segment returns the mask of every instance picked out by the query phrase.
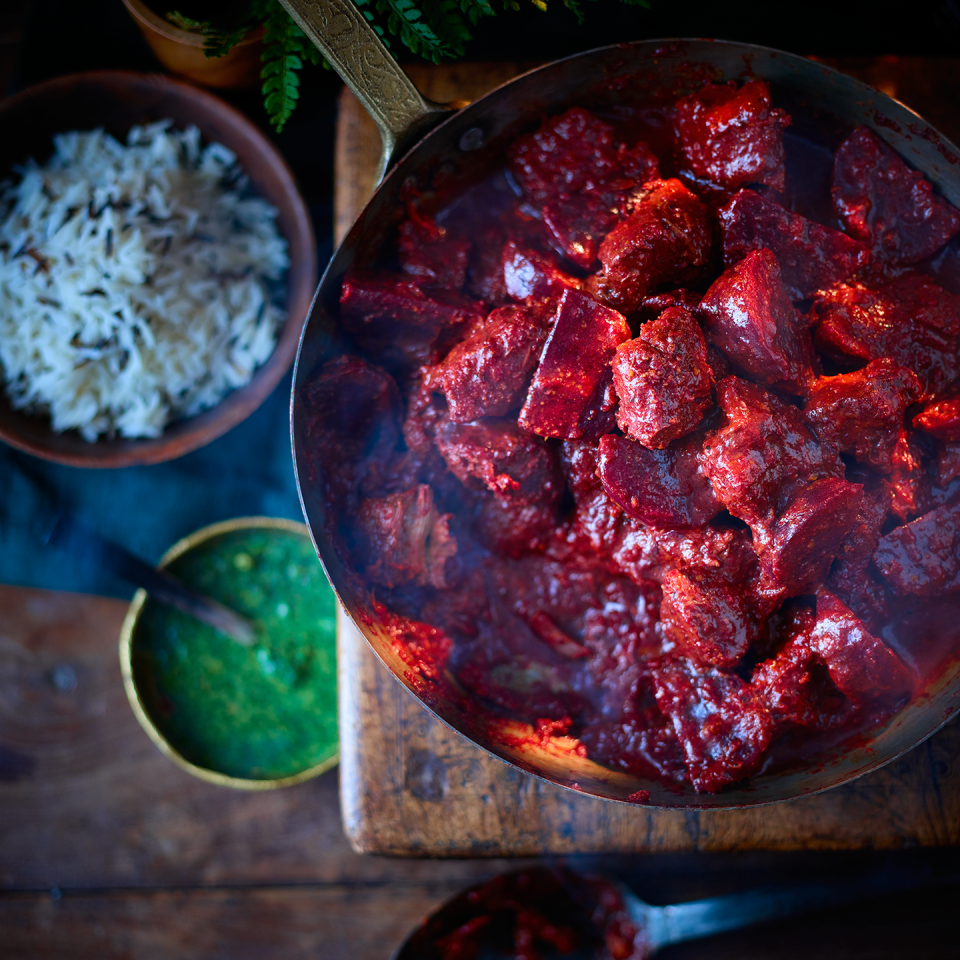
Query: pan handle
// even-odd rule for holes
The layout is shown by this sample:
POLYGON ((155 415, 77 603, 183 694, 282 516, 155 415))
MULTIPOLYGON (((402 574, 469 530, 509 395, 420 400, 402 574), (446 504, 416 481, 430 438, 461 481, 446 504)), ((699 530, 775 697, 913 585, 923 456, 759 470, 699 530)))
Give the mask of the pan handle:
POLYGON ((368 21, 350 0, 280 0, 283 6, 363 105, 378 127, 383 144, 377 179, 378 184, 389 167, 426 133, 444 119, 454 108, 424 98, 390 54, 368 21))

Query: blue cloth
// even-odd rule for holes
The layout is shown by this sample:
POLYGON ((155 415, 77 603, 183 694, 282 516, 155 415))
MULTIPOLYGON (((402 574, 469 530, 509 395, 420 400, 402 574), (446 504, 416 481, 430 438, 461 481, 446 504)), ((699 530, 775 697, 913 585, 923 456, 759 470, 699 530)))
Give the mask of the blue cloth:
POLYGON ((292 466, 288 422, 290 374, 248 419, 211 444, 181 458, 153 466, 100 470, 71 468, 39 460, 0 444, 0 502, 5 507, 0 515, 0 583, 130 597, 134 588, 55 548, 42 546, 31 523, 38 497, 15 464, 22 463, 61 493, 75 514, 102 535, 153 563, 179 538, 207 524, 232 517, 260 515, 302 519, 292 466))

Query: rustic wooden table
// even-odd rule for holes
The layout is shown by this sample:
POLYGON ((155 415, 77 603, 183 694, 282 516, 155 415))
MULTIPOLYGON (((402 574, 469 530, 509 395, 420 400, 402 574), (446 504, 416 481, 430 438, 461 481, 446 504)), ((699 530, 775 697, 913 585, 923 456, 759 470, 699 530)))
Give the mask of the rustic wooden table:
MULTIPOLYGON (((196 780, 164 760, 137 725, 123 695, 116 644, 125 603, 110 599, 0 585, 0 958, 322 958, 326 960, 384 960, 419 916, 457 889, 518 863, 501 859, 400 859, 355 853, 342 832, 337 770, 292 789, 256 794, 227 791, 196 780)), ((927 868, 938 874, 960 867, 957 814, 950 798, 930 792, 917 796, 909 779, 874 795, 872 814, 888 823, 896 846, 931 845, 925 850, 837 850, 837 833, 811 827, 801 844, 784 843, 775 826, 767 840, 737 853, 737 844, 713 844, 700 825, 679 816, 676 842, 645 846, 643 856, 610 855, 573 858, 581 866, 618 872, 649 900, 664 903, 791 879, 807 879, 866 870, 927 868)), ((903 956, 956 957, 956 884, 894 897, 664 951, 666 960, 742 958, 878 960, 903 956)), ((930 118, 956 137, 960 107, 960 61, 871 61, 848 65, 911 101, 910 90, 937 90, 943 115, 930 118)), ((404 775, 392 799, 400 812, 388 831, 392 840, 427 829, 440 838, 468 807, 471 788, 434 798, 428 769, 422 778, 404 775), (402 818, 417 791, 431 795, 407 824, 402 818)), ((474 856, 504 848, 496 834, 515 838, 522 819, 538 810, 537 792, 508 775, 516 799, 505 796, 492 805, 497 816, 482 828, 497 841, 474 856)), ((430 737, 429 720, 388 678, 380 678, 381 709, 392 719, 402 719, 413 736, 430 737)), ((954 782, 957 753, 946 747, 920 758, 944 782, 954 782)), ((357 776, 358 749, 343 794, 354 805, 373 778, 357 776)), ((550 827, 566 834, 565 850, 578 850, 576 813, 550 827)), ((411 740, 399 738, 395 757, 404 757, 411 740)), ((545 849, 538 838, 512 851, 545 849)), ((360 826, 373 830, 368 803, 360 826)), ((350 187, 362 198, 364 184, 350 187)))

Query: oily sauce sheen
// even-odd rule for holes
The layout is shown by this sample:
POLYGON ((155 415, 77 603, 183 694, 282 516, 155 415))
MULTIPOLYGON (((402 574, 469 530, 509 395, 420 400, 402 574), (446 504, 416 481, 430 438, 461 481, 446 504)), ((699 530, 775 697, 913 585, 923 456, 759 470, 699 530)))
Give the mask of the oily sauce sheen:
POLYGON ((607 767, 711 792, 872 731, 926 687, 958 649, 960 615, 960 309, 955 266, 960 214, 866 127, 810 137, 810 119, 773 106, 764 80, 704 86, 673 102, 602 117, 578 106, 550 118, 509 145, 500 172, 451 201, 411 191, 404 217, 380 266, 349 271, 341 286, 340 323, 351 349, 326 365, 306 393, 315 448, 333 468, 322 473, 340 554, 372 602, 365 616, 390 630, 416 690, 451 681, 474 702, 477 715, 504 715, 579 741, 579 750, 607 767))

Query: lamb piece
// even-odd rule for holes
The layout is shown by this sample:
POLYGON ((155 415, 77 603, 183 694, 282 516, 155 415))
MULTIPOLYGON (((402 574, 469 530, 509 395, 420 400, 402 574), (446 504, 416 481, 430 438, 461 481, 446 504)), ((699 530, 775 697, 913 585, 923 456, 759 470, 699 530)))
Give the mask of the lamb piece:
POLYGON ((867 361, 887 357, 918 376, 927 399, 933 398, 960 374, 958 339, 960 335, 960 298, 944 290, 928 278, 917 274, 906 274, 874 290, 860 283, 842 284, 820 294, 814 302, 811 313, 816 326, 814 340, 817 348, 843 366, 859 365, 856 360, 867 361))
POLYGON ((664 450, 652 451, 634 441, 611 434, 602 437, 599 444, 598 473, 606 493, 627 514, 650 526, 660 529, 698 529, 722 511, 723 507, 717 499, 709 481, 700 469, 697 444, 676 445, 664 450))
POLYGON ((812 481, 797 493, 777 519, 771 540, 759 552, 764 589, 783 597, 796 596, 810 592, 826 578, 834 558, 854 526, 863 500, 862 487, 835 476, 812 481))
POLYGON ((353 501, 359 493, 379 490, 389 479, 394 452, 399 445, 401 404, 400 394, 394 379, 383 369, 355 356, 344 355, 325 364, 320 373, 305 389, 302 400, 309 443, 316 456, 306 467, 313 477, 319 472, 324 487, 339 501, 353 501), (338 464, 336 469, 326 469, 332 463, 338 464))
POLYGON ((848 722, 856 710, 855 705, 841 694, 818 658, 810 639, 816 620, 812 610, 803 610, 796 618, 787 641, 775 657, 758 664, 749 685, 768 708, 777 731, 794 727, 804 727, 825 731, 848 722))
POLYGON ((735 675, 724 673, 714 668, 702 668, 685 659, 664 659, 652 667, 656 701, 662 713, 669 717, 683 749, 691 783, 698 792, 717 792, 725 785, 748 777, 757 767, 770 742, 772 731, 772 722, 769 712, 754 692, 735 675))
POLYGON ((707 337, 734 365, 759 382, 794 395, 805 396, 814 377, 812 348, 809 334, 781 282, 779 265, 772 251, 764 249, 751 252, 721 275, 710 287, 698 307, 697 315, 704 322, 707 337))
POLYGON ((888 146, 866 127, 859 127, 838 147, 834 164, 832 194, 834 208, 853 236, 872 247, 875 255, 894 265, 913 264, 932 255, 960 231, 960 211, 933 192, 932 186, 922 173, 913 170, 888 146))
POLYGON ((932 434, 939 439, 949 444, 960 442, 960 395, 929 404, 918 414, 912 419, 913 426, 932 434))
POLYGON ((784 154, 782 132, 791 122, 790 117, 782 110, 771 107, 769 87, 764 80, 750 80, 739 87, 732 83, 725 85, 706 84, 699 92, 678 99, 676 106, 675 132, 689 170, 695 177, 706 179, 730 191, 749 184, 764 184, 783 192, 785 184, 784 154))
POLYGON ((939 507, 908 524, 896 528, 880 539, 873 559, 880 572, 895 591, 900 594, 933 597, 939 597, 960 589, 960 502, 939 507))
POLYGON ((813 426, 821 441, 831 443, 843 452, 883 473, 889 473, 892 468, 891 458, 897 443, 906 408, 919 399, 922 388, 916 375, 887 357, 871 361, 863 370, 831 377, 820 377, 814 383, 804 410, 805 417, 813 426))
POLYGON ((492 418, 470 423, 455 423, 449 420, 440 421, 436 431, 436 443, 450 470, 465 486, 477 490, 487 489, 502 499, 520 504, 543 502, 557 503, 561 494, 563 486, 555 456, 546 444, 520 429, 513 419, 492 418))
POLYGON ((551 497, 529 502, 487 494, 477 498, 477 504, 473 511, 472 532, 487 548, 501 555, 516 559, 532 553, 543 553, 555 538, 559 520, 559 505, 557 500, 551 497))
POLYGON ((630 149, 615 142, 613 128, 583 108, 574 107, 562 114, 545 120, 537 131, 516 139, 509 152, 510 170, 528 201, 539 207, 560 197, 577 195, 615 181, 642 182, 657 175, 657 160, 646 145, 641 143, 630 149))
POLYGON ((358 270, 347 275, 342 284, 340 302, 341 321, 345 330, 353 335, 362 347, 382 359, 385 365, 395 365, 406 368, 433 363, 439 358, 441 344, 460 330, 481 319, 485 313, 483 305, 455 293, 442 290, 424 291, 415 281, 387 273, 358 270))
POLYGON ((502 259, 505 290, 510 297, 521 301, 531 299, 538 301, 559 297, 568 289, 577 289, 582 285, 579 280, 566 274, 549 258, 531 248, 521 246, 511 239, 505 246, 502 253, 502 259))
MULTIPOLYGON (((878 628, 888 620, 888 604, 885 590, 872 571, 871 562, 891 505, 891 496, 888 486, 873 475, 863 477, 863 496, 854 525, 837 554, 826 583, 830 590, 837 595, 869 626, 878 628)), ((848 480, 856 477, 848 474, 848 480)))
POLYGON ((679 307, 693 314, 703 296, 699 293, 682 288, 678 288, 670 291, 651 295, 643 298, 637 311, 638 319, 643 323, 654 320, 669 308, 679 307))
POLYGON ((437 225, 434 219, 419 211, 413 203, 408 206, 409 216, 399 227, 397 247, 401 270, 427 287, 438 287, 454 292, 460 291, 465 283, 471 249, 470 240, 450 238, 446 229, 437 225))
POLYGON ((637 337, 618 346, 612 365, 613 380, 619 401, 617 424, 628 436, 652 449, 662 449, 672 441, 692 431, 712 404, 712 373, 709 365, 706 344, 699 326, 691 314, 681 307, 673 307, 664 311, 657 319, 642 326, 637 337))
POLYGON ((710 262, 714 239, 714 225, 709 209, 677 179, 651 181, 635 204, 633 212, 607 235, 599 249, 602 271, 590 280, 591 289, 602 302, 627 314, 636 310, 643 298, 665 282, 679 286, 698 283, 710 262))
POLYGON ((700 460, 719 499, 733 515, 745 521, 751 528, 759 544, 772 537, 776 519, 812 477, 843 477, 843 465, 834 449, 820 443, 798 409, 760 386, 730 376, 717 385, 717 399, 724 416, 722 426, 707 435, 700 460))
POLYGON ((521 405, 547 336, 548 325, 552 317, 539 305, 498 307, 471 330, 430 373, 431 384, 444 393, 449 407, 450 419, 455 422, 468 422, 483 417, 502 416, 521 405))
POLYGON ((410 582, 442 589, 448 586, 447 562, 456 555, 457 545, 448 528, 449 515, 440 515, 435 505, 431 487, 422 484, 413 489, 383 497, 366 499, 361 503, 358 518, 361 559, 365 575, 373 582, 391 588, 410 582))
POLYGON ((600 246, 604 238, 622 218, 625 201, 623 195, 601 190, 594 190, 585 193, 562 197, 547 204, 542 211, 543 222, 559 249, 568 260, 585 270, 590 270, 596 262, 600 246))
POLYGON ((891 459, 891 471, 886 479, 891 498, 891 513, 902 521, 906 521, 925 513, 933 507, 932 490, 932 477, 917 435, 905 429, 901 429, 891 459))
POLYGON ((739 191, 718 213, 722 231, 724 264, 729 267, 754 250, 769 249, 774 253, 780 266, 784 289, 793 301, 811 296, 818 289, 826 288, 846 279, 870 261, 871 256, 867 247, 843 233, 810 220, 751 190, 745 189, 739 191))
POLYGON ((915 685, 915 678, 896 653, 868 631, 862 621, 837 597, 824 588, 817 593, 816 623, 810 634, 811 645, 819 660, 825 664, 831 679, 841 692, 856 703, 882 704, 892 710, 910 695, 915 685))
POLYGON ((557 437, 567 439, 596 438, 610 430, 615 422, 614 406, 616 402, 610 365, 617 346, 630 337, 630 330, 622 315, 578 291, 566 290, 560 300, 554 324, 545 345, 519 418, 520 427, 544 437, 557 437))
POLYGON ((945 488, 954 480, 960 477, 960 443, 948 443, 939 448, 937 462, 937 482, 940 487, 945 488))
POLYGON ((756 631, 756 624, 742 586, 731 584, 723 575, 669 570, 662 580, 661 624, 665 638, 675 644, 682 655, 698 663, 725 669, 733 668, 744 656, 756 631))
POLYGON ((619 769, 634 775, 644 777, 658 776, 681 784, 687 780, 687 771, 682 752, 672 724, 655 706, 647 715, 622 722, 593 722, 585 726, 578 739, 587 747, 588 755, 598 763, 613 769, 619 769))

